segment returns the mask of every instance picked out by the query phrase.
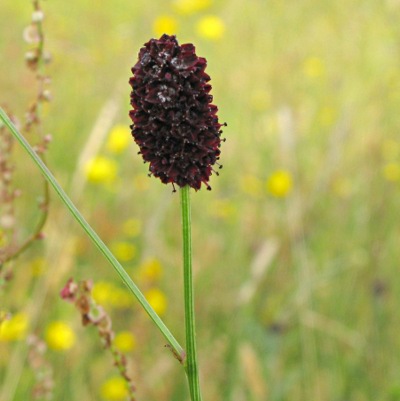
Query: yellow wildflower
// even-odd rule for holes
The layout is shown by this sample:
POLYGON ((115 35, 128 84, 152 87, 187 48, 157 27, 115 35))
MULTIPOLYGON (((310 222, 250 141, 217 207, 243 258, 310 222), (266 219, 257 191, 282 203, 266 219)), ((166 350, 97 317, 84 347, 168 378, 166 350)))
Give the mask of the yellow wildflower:
POLYGON ((95 183, 110 183, 114 181, 117 175, 117 165, 115 161, 106 157, 98 156, 88 161, 85 166, 85 171, 88 181, 95 183))
POLYGON ((305 75, 311 78, 317 78, 323 76, 325 73, 325 65, 323 61, 323 60, 318 57, 313 56, 308 58, 304 61, 303 68, 303 70, 305 75))
POLYGON ((96 303, 103 305, 108 304, 110 301, 111 296, 113 289, 114 291, 114 287, 111 283, 105 282, 101 282, 101 281, 95 283, 92 289, 92 296, 96 303))
POLYGON ((161 263, 158 259, 153 258, 149 259, 148 259, 140 266, 139 271, 139 277, 147 281, 153 281, 161 278, 163 271, 161 263))
POLYGON ((127 308, 132 305, 132 299, 133 299, 130 293, 126 290, 122 288, 116 287, 115 287, 111 293, 110 295, 109 302, 111 306, 122 309, 127 308))
POLYGON ((158 37, 162 35, 163 34, 167 34, 171 35, 176 33, 178 25, 176 19, 170 16, 164 15, 162 15, 157 17, 153 23, 153 30, 156 36, 158 37))
POLYGON ((124 262, 130 261, 131 260, 136 256, 137 250, 135 245, 129 242, 121 241, 117 242, 115 242, 111 244, 110 248, 113 253, 119 261, 124 262))
POLYGON ((277 170, 271 174, 267 181, 267 189, 269 193, 276 197, 286 197, 291 191, 293 186, 292 175, 287 171, 281 170, 277 170))
POLYGON ((14 314, 10 319, 3 320, 0 326, 0 341, 4 341, 4 342, 21 340, 25 337, 28 326, 29 320, 27 314, 23 312, 14 314))
POLYGON ((179 14, 183 15, 187 15, 195 13, 201 11, 210 7, 212 2, 211 0, 174 0, 173 3, 173 7, 175 11, 179 14))
POLYGON ((400 164, 398 163, 392 162, 387 164, 386 164, 383 169, 383 174, 386 180, 391 182, 400 181, 400 164))
POLYGON ((130 352, 134 349, 136 344, 136 340, 133 334, 129 331, 123 331, 116 334, 114 341, 114 345, 122 352, 130 352))
POLYGON ((162 315, 165 313, 167 306, 167 300, 165 294, 160 290, 156 288, 152 288, 145 293, 145 297, 146 297, 149 303, 158 315, 162 315))
POLYGON ((131 133, 128 126, 120 125, 116 125, 111 131, 108 138, 106 145, 107 150, 113 153, 117 154, 121 153, 128 147, 131 142, 132 138, 131 133))
POLYGON ((95 302, 101 305, 110 305, 117 308, 126 308, 130 306, 132 299, 128 291, 122 288, 120 288, 111 283, 107 282, 101 282, 101 281, 94 284, 92 291, 92 295, 95 302))
POLYGON ((205 38, 205 39, 216 40, 220 39, 223 35, 225 31, 225 24, 222 19, 217 16, 209 15, 201 18, 197 24, 197 32, 199 36, 205 38))
POLYGON ((240 187, 243 192, 247 194, 256 198, 257 197, 261 196, 263 187, 262 180, 257 177, 250 174, 245 174, 247 175, 242 176, 240 180, 240 187))
POLYGON ((49 324, 46 329, 45 336, 46 342, 49 347, 54 350, 60 351, 64 351, 69 349, 73 347, 76 341, 76 336, 74 332, 71 327, 67 323, 60 321, 54 321, 49 324))
POLYGON ((142 225, 141 221, 137 219, 133 218, 131 218, 124 222, 123 225, 122 230, 124 234, 130 237, 136 237, 141 233, 142 225))
POLYGON ((100 392, 102 397, 107 400, 111 401, 115 401, 124 400, 127 398, 129 394, 126 382, 121 376, 115 376, 110 378, 102 384, 100 392))

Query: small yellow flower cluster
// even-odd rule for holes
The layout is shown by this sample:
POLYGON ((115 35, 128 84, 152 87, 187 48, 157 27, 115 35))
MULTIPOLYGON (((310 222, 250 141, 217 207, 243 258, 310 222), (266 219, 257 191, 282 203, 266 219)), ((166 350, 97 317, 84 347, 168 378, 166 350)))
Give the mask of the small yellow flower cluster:
POLYGON ((200 19, 197 24, 197 33, 200 37, 211 40, 218 40, 222 38, 225 32, 225 24, 221 18, 217 16, 213 15, 209 15, 200 19))
POLYGON ((152 288, 147 291, 144 294, 146 298, 151 306, 155 311, 160 316, 164 314, 167 308, 167 299, 165 295, 160 289, 156 288, 152 288))
POLYGON ((75 333, 69 324, 65 322, 61 321, 52 321, 46 328, 45 335, 45 339, 47 344, 49 348, 58 351, 65 351, 71 349, 74 345, 76 341, 76 337, 75 333))
POLYGON ((212 0, 173 0, 173 7, 176 12, 181 15, 188 15, 196 13, 204 10, 209 8, 212 4, 212 0))
POLYGON ((102 156, 96 156, 95 158, 91 159, 86 163, 85 167, 85 171, 88 181, 97 184, 112 184, 115 180, 117 176, 118 168, 117 163, 112 159, 102 156))
POLYGON ((240 180, 240 188, 245 194, 255 198, 261 198, 266 191, 270 195, 277 198, 284 198, 290 195, 293 189, 293 178, 291 173, 286 170, 280 169, 272 172, 267 178, 265 182, 258 177, 248 173, 243 175, 240 180))
POLYGON ((10 319, 4 319, 0 326, 0 342, 6 342, 17 341, 25 338, 28 327, 29 322, 28 315, 23 312, 14 314, 10 319))
POLYGON ((150 258, 146 260, 139 266, 138 272, 138 276, 140 280, 145 282, 146 283, 153 283, 158 280, 162 277, 163 271, 161 263, 158 259, 152 258, 150 258))
MULTIPOLYGON (((95 184, 101 184, 110 185, 114 183, 118 174, 118 164, 113 158, 101 155, 97 155, 87 161, 84 167, 85 174, 88 181, 95 184)), ((117 125, 112 128, 109 134, 106 144, 106 149, 110 154, 115 155, 121 154, 129 145, 132 141, 131 134, 128 126, 117 125)))
POLYGON ((109 305, 112 307, 123 309, 132 306, 132 298, 128 291, 115 285, 110 282, 100 281, 96 283, 95 282, 92 292, 93 299, 99 304, 104 306, 109 305))
POLYGON ((125 235, 129 237, 135 237, 139 236, 142 230, 142 222, 139 220, 135 218, 131 218, 124 222, 123 225, 122 230, 125 235))
POLYGON ((135 257, 137 253, 137 249, 135 245, 129 242, 123 241, 115 241, 117 242, 113 242, 110 246, 110 249, 117 259, 121 262, 127 262, 131 260, 135 257))
MULTIPOLYGON (((174 16, 173 14, 186 18, 191 15, 201 12, 210 8, 212 4, 212 0, 174 0, 172 3, 172 13, 168 15, 166 14, 161 15, 156 18, 153 23, 153 32, 158 37, 165 33, 171 35, 177 33, 179 29, 178 17, 174 16)), ((196 32, 198 36, 208 40, 218 40, 222 38, 225 32, 226 28, 224 21, 219 17, 215 15, 205 15, 200 18, 195 25, 196 27, 196 32)))
POLYGON ((133 334, 129 331, 122 331, 118 333, 117 333, 114 339, 114 344, 118 349, 120 351, 124 353, 133 351, 135 348, 136 344, 136 340, 133 334))
POLYGON ((138 276, 139 280, 143 283, 143 286, 148 287, 148 290, 144 292, 144 294, 149 303, 156 312, 157 314, 162 315, 165 313, 168 304, 166 296, 163 291, 156 287, 155 286, 162 276, 163 274, 163 268, 161 263, 158 259, 154 258, 149 258, 144 261, 138 268, 138 276))
POLYGON ((118 376, 114 376, 105 381, 102 385, 100 391, 102 398, 106 400, 113 401, 126 400, 129 394, 126 382, 122 377, 118 376))
POLYGON ((108 138, 106 145, 106 149, 111 153, 115 154, 119 154, 123 152, 128 147, 131 142, 132 144, 132 138, 130 130, 128 126, 120 125, 116 125, 111 131, 108 138))
POLYGON ((153 25, 153 30, 156 36, 159 37, 165 34, 171 35, 176 33, 178 28, 178 24, 177 19, 171 16, 167 15, 160 15, 154 20, 153 25))
POLYGON ((292 176, 289 171, 281 170, 277 170, 271 174, 267 180, 266 186, 269 193, 275 197, 282 198, 287 197, 291 193, 293 186, 293 181, 292 176))

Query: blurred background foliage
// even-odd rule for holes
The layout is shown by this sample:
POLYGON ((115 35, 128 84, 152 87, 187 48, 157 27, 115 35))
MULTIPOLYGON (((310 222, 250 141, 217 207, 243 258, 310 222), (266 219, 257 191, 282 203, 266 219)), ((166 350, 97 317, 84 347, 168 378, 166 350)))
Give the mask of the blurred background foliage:
MULTIPOLYGON (((96 2, 83 0, 76 2, 43 2, 46 48, 53 57, 49 70, 53 100, 42 109, 44 130, 54 138, 46 155, 49 167, 105 242, 109 245, 178 339, 183 342, 183 323, 179 197, 168 187, 149 177, 129 132, 129 72, 143 43, 163 33, 176 33, 180 43, 194 42, 198 55, 206 57, 221 121, 229 123, 224 133, 221 176, 211 178, 212 190, 192 194, 197 321, 201 376, 205 400, 292 401, 324 400, 339 401, 394 401, 400 398, 400 316, 400 280, 398 274, 400 251, 400 136, 400 0, 283 1, 279 0, 173 0, 96 2)), ((59 292, 69 277, 94 280, 94 297, 112 317, 117 347, 126 353, 139 400, 188 400, 188 394, 182 369, 164 346, 164 340, 54 195, 44 238, 12 264, 13 279, 2 287, 0 309, 10 314, 0 333, 0 400, 30 400, 35 371, 26 364, 26 337, 33 332, 47 343, 47 358, 53 372, 53 400, 122 400, 127 394, 108 353, 103 350, 95 330, 82 328, 75 308, 59 299, 59 292)), ((5 0, 0 5, 0 102, 21 119, 36 91, 34 75, 24 65, 25 44, 21 34, 31 19, 31 3, 5 0)), ((36 198, 41 192, 41 175, 18 147, 14 147, 15 185, 24 191, 16 205, 17 234, 22 240, 31 230, 37 217, 36 198)))

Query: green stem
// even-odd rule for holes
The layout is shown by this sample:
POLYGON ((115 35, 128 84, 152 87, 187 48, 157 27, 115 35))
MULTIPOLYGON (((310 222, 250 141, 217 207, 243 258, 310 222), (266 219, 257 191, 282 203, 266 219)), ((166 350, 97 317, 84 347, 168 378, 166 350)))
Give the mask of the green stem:
POLYGON ((30 156, 41 171, 44 176, 59 196, 72 215, 81 226, 103 255, 110 263, 116 272, 144 309, 149 316, 159 329, 170 345, 174 353, 181 362, 184 354, 183 349, 166 326, 147 301, 144 296, 118 261, 97 234, 86 221, 79 211, 58 183, 50 171, 23 136, 16 128, 2 108, 0 108, 0 118, 10 130, 16 139, 30 156))
POLYGON ((186 186, 181 189, 182 222, 183 234, 183 257, 184 279, 184 293, 185 315, 186 347, 186 353, 185 368, 188 380, 191 398, 192 401, 202 401, 199 382, 196 343, 195 321, 194 302, 194 296, 192 272, 192 260, 191 237, 191 218, 190 195, 190 187, 186 186))

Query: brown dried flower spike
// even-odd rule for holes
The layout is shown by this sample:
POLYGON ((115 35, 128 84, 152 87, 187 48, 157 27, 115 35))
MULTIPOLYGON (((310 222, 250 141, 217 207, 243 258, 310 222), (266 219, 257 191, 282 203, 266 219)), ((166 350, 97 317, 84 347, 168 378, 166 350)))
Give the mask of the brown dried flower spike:
POLYGON ((144 161, 150 163, 149 170, 151 174, 159 178, 164 183, 176 184, 180 187, 188 185, 196 190, 200 189, 202 182, 210 189, 208 183, 214 164, 218 164, 221 140, 221 126, 225 125, 218 122, 217 107, 211 103, 212 97, 209 93, 211 89, 209 74, 205 73, 206 59, 195 55, 195 47, 191 44, 179 45, 175 36, 163 35, 159 40, 152 39, 141 48, 138 61, 132 69, 133 76, 129 82, 132 87, 130 116, 133 122, 131 126, 133 136, 140 149, 144 161))

